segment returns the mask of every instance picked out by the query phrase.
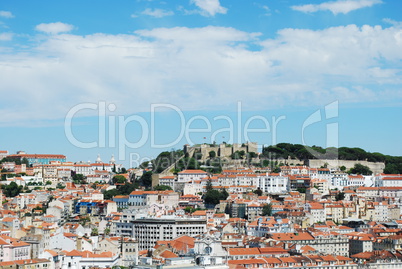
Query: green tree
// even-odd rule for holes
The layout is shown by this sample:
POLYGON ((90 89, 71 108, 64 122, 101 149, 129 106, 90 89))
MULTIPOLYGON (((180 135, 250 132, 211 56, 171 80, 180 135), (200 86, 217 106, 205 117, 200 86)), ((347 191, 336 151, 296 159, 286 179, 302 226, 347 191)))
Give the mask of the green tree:
POLYGON ((231 156, 232 159, 244 159, 244 158, 246 154, 244 150, 240 151, 238 151, 234 152, 231 156))
POLYGON ((261 189, 259 188, 253 191, 253 192, 259 196, 261 196, 263 193, 261 189))
POLYGON ((151 187, 152 183, 152 172, 150 171, 145 172, 142 176, 141 175, 140 181, 143 186, 147 187, 151 187))
POLYGON ((220 203, 221 195, 221 193, 217 190, 209 190, 205 195, 204 200, 206 204, 208 204, 215 205, 220 203))
POLYGON ((346 171, 346 167, 345 166, 341 166, 340 169, 342 171, 346 171))
POLYGON ((158 185, 154 187, 154 190, 160 191, 171 190, 173 189, 169 186, 165 185, 158 185))
POLYGON ((139 167, 139 168, 146 169, 148 166, 150 162, 151 161, 146 161, 142 163, 141 163, 139 167))
POLYGON ((297 191, 300 193, 306 193, 306 188, 302 187, 298 187, 300 188, 297 188, 297 191))
POLYGON ((212 183, 211 179, 209 178, 206 184, 206 190, 207 192, 213 190, 212 183))
POLYGON ((119 185, 114 189, 113 189, 107 191, 103 191, 104 197, 106 200, 110 200, 111 199, 115 196, 120 195, 128 195, 133 191, 139 187, 138 183, 131 183, 127 182, 123 185, 119 185))
POLYGON ((369 167, 365 166, 361 164, 357 163, 354 167, 349 170, 349 173, 352 174, 368 175, 372 175, 372 172, 369 167))
POLYGON ((248 158, 253 158, 257 157, 257 154, 254 152, 248 152, 247 154, 248 158))
POLYGON ((387 163, 385 167, 383 172, 386 174, 402 174, 402 162, 401 164, 391 163, 387 163))
POLYGON ((30 166, 28 159, 24 157, 23 159, 22 157, 21 164, 25 164, 27 168, 28 166, 29 168, 29 164, 30 166))
POLYGON ((18 185, 14 182, 12 182, 8 185, 1 185, 1 187, 3 190, 4 195, 7 197, 14 197, 18 195, 22 192, 23 188, 23 186, 22 185, 18 185))
POLYGON ((209 154, 210 159, 211 158, 215 158, 216 156, 216 152, 214 151, 210 151, 209 154))
POLYGON ((127 181, 125 177, 121 175, 115 175, 112 180, 113 180, 113 183, 117 184, 115 183, 121 184, 126 182, 127 181))
POLYGON ((188 206, 183 210, 187 213, 192 213, 196 211, 195 209, 189 206, 188 206))
POLYGON ((72 178, 73 182, 77 184, 81 184, 85 183, 86 177, 82 174, 74 174, 72 178))
MULTIPOLYGON (((2 174, 1 176, 1 180, 4 181, 8 180, 7 179, 7 174, 2 174)), ((4 173, 9 172, 7 170, 3 168, 1 171, 1 173, 4 173)))
POLYGON ((223 189, 221 192, 221 196, 220 200, 226 200, 229 195, 229 193, 225 190, 227 189, 223 189))
POLYGON ((214 189, 207 191, 204 197, 204 201, 206 205, 207 204, 215 205, 220 203, 220 200, 226 200, 229 195, 225 189, 221 190, 223 191, 219 191, 217 190, 214 189))
POLYGON ((345 196, 345 193, 344 192, 340 192, 335 195, 335 200, 338 201, 344 200, 345 196))
POLYGON ((129 183, 127 182, 123 185, 117 187, 119 188, 117 188, 120 193, 120 195, 128 195, 137 188, 138 188, 138 184, 134 183, 129 183))
POLYGON ((91 232, 91 236, 98 236, 99 234, 98 229, 97 228, 93 228, 91 232))
MULTIPOLYGON (((151 161, 153 167, 153 171, 156 173, 160 173, 174 163, 185 154, 182 150, 177 150, 175 151, 165 151, 160 153, 156 159, 151 161)), ((149 163, 150 162, 143 162, 140 167, 143 168, 147 168, 149 163)))
POLYGON ((104 191, 104 199, 106 200, 110 200, 115 196, 120 195, 120 192, 116 189, 112 189, 110 190, 104 191))
POLYGON ((17 165, 25 164, 27 168, 28 167, 30 166, 28 159, 24 157, 24 158, 21 159, 9 157, 6 157, 2 159, 1 158, 0 163, 9 162, 13 162, 17 165))
POLYGON ((200 168, 200 164, 197 159, 194 158, 190 158, 186 157, 179 160, 177 165, 178 169, 182 170, 189 169, 198 169, 200 168))
POLYGON ((265 205, 264 204, 262 212, 262 216, 272 216, 272 204, 270 203, 265 205))
POLYGON ((57 182, 56 188, 59 189, 64 189, 65 188, 65 184, 64 186, 63 184, 59 182, 58 184, 57 182))

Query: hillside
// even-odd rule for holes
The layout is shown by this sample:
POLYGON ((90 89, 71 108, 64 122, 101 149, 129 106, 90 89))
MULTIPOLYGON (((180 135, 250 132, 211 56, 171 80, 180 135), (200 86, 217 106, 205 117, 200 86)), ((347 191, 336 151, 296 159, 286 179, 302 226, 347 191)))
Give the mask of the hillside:
MULTIPOLYGON (((379 162, 384 162, 385 166, 384 173, 391 174, 402 174, 402 156, 394 156, 386 155, 377 152, 371 153, 359 148, 339 147, 341 148, 324 148, 316 146, 308 147, 321 155, 318 158, 325 159, 332 159, 360 161, 379 162)), ((280 143, 276 145, 263 148, 262 156, 271 159, 289 159, 287 158, 298 159, 303 161, 311 159, 317 159, 317 155, 315 156, 308 151, 305 146, 298 144, 280 143)))

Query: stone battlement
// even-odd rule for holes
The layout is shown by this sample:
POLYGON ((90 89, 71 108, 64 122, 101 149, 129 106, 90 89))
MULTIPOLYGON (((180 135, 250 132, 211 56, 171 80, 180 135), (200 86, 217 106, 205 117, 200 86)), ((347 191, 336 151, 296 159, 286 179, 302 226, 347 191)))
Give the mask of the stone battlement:
POLYGON ((244 151, 246 154, 252 152, 257 154, 258 152, 258 143, 254 142, 248 142, 246 143, 240 144, 236 143, 232 144, 227 144, 223 143, 218 145, 218 144, 215 145, 209 144, 193 145, 195 146, 184 145, 184 153, 190 152, 191 149, 194 149, 202 154, 202 160, 204 161, 209 158, 209 154, 211 151, 215 152, 217 158, 218 157, 223 157, 230 158, 231 155, 237 151, 244 151))

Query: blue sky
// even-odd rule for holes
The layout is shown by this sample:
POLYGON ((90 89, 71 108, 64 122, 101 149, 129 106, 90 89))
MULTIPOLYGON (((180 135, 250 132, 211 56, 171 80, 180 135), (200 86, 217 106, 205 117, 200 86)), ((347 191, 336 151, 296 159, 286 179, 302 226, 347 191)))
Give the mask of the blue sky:
POLYGON ((59 153, 67 155, 68 161, 95 160, 98 152, 105 161, 113 154, 127 166, 134 165, 133 156, 154 158, 160 151, 180 148, 186 143, 255 141, 267 145, 283 142, 325 146, 332 145, 360 147, 371 151, 401 156, 402 110, 402 2, 381 0, 308 1, 304 0, 275 1, 271 0, 243 1, 194 0, 162 1, 143 0, 119 1, 22 1, 0 0, 0 134, 1 148, 11 152, 22 150, 32 153, 59 153), (333 103, 337 113, 328 118, 325 108, 333 103), (322 118, 307 125, 313 114, 322 118), (66 125, 66 119, 71 115, 71 126, 66 125), (253 129, 244 134, 244 128, 253 129))

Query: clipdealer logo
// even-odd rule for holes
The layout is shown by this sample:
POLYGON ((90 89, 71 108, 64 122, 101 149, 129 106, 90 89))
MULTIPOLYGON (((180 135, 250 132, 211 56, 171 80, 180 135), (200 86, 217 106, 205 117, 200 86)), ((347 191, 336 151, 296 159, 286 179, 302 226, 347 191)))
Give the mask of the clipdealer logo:
MULTIPOLYGON (((270 119, 262 115, 255 115, 246 118, 243 114, 242 105, 241 101, 237 103, 236 117, 230 117, 226 115, 219 115, 210 119, 202 115, 197 115, 187 118, 182 110, 175 105, 163 103, 155 104, 151 104, 150 109, 150 120, 135 114, 131 115, 109 115, 116 111, 117 106, 112 103, 107 104, 104 100, 97 103, 81 103, 71 108, 66 115, 64 125, 65 133, 66 137, 71 144, 79 148, 85 149, 98 148, 118 148, 118 159, 123 162, 126 158, 127 150, 139 149, 149 143, 151 148, 171 148, 176 146, 184 139, 184 144, 197 144, 192 140, 192 135, 203 133, 208 135, 211 142, 216 140, 224 134, 228 144, 237 143, 242 144, 242 141, 250 141, 250 134, 255 134, 257 133, 271 135, 271 145, 277 144, 277 140, 278 126, 280 122, 286 120, 286 115, 276 116, 272 116, 270 119), (96 113, 98 120, 98 135, 92 142, 83 142, 74 135, 73 130, 73 120, 81 112, 88 112, 88 110, 96 113), (173 112, 178 116, 179 122, 179 126, 176 131, 177 135, 169 141, 164 143, 156 143, 157 113, 167 111, 173 112), (140 128, 136 128, 135 134, 127 131, 129 124, 135 124, 140 128), (195 127, 194 121, 203 122, 204 128, 195 127), (254 122, 259 122, 260 128, 251 127, 254 122), (217 122, 227 127, 216 128, 217 122), (136 141, 132 141, 133 137, 139 137, 136 141)), ((302 143, 311 154, 318 158, 323 158, 322 153, 318 152, 307 146, 305 139, 305 132, 308 128, 316 123, 336 118, 338 117, 338 100, 325 106, 324 111, 318 110, 311 114, 303 123, 301 131, 301 137, 302 143)), ((338 122, 327 123, 326 138, 327 146, 338 146, 338 122)), ((135 158, 139 163, 143 161, 137 153, 130 153, 130 159, 135 158)), ((150 160, 147 156, 144 160, 150 160)))

